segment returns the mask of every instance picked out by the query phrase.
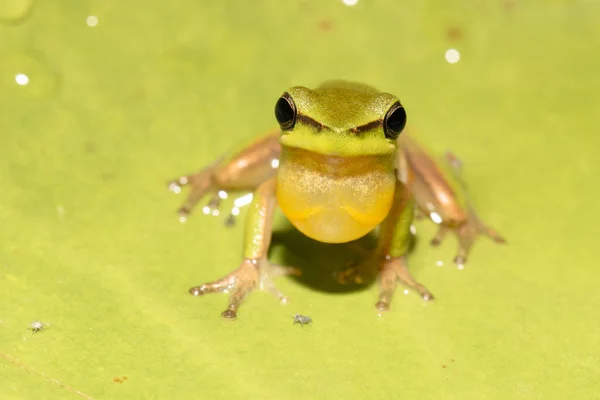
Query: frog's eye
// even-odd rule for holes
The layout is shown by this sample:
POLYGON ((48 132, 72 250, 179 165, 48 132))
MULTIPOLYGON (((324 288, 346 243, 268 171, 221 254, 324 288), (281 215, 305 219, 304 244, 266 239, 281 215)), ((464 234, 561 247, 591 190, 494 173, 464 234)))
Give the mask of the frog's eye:
POLYGON ((295 124, 296 120, 297 113, 295 104, 292 98, 288 93, 284 93, 279 99, 276 104, 275 109, 275 115, 278 122, 280 126, 283 131, 287 131, 292 130, 295 124))
POLYGON ((404 109, 400 103, 396 102, 389 110, 386 115, 384 121, 384 128, 385 136, 389 139, 393 140, 397 138, 403 130, 406 124, 407 117, 404 109))

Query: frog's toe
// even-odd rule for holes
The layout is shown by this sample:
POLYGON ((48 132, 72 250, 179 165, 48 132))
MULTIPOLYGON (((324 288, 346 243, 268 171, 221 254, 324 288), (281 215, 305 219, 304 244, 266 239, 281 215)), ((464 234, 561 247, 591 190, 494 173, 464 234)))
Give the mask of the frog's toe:
POLYGON ((478 231, 492 239, 495 242, 501 244, 506 244, 507 242, 505 238, 501 235, 494 229, 478 221, 478 231))
POLYGON ((430 241, 430 245, 434 247, 440 246, 446 235, 448 231, 448 228, 442 225, 440 225, 438 231, 435 235, 430 241))
POLYGON ((463 266, 467 262, 467 258, 466 255, 458 255, 454 257, 453 261, 455 264, 459 266, 463 266))
POLYGON ((275 278, 281 276, 290 276, 288 275, 297 276, 301 276, 301 270, 295 267, 287 266, 276 264, 269 264, 269 272, 268 276, 271 278, 275 278))
POLYGON ((225 319, 226 320, 233 320, 237 318, 237 314, 236 311, 228 308, 221 313, 221 317, 225 319))
POLYGON ((184 175, 168 181, 168 187, 171 192, 178 194, 182 192, 184 186, 190 186, 191 189, 184 203, 179 210, 179 216, 182 221, 191 213, 195 205, 208 193, 212 191, 213 187, 213 169, 209 167, 197 173, 189 175, 184 175))
POLYGON ((211 293, 222 292, 226 293, 236 285, 237 276, 239 273, 239 269, 221 279, 213 282, 207 283, 197 286, 195 286, 189 289, 190 294, 195 296, 199 296, 211 293))
POLYGON ((182 223, 187 221, 188 218, 191 211, 188 207, 184 206, 182 206, 177 210, 177 214, 179 219, 182 223))
POLYGON ((375 308, 379 311, 384 312, 389 310, 390 306, 389 302, 381 300, 375 304, 375 308))
POLYGON ((496 243, 503 244, 507 244, 507 240, 503 237, 499 236, 495 237, 492 237, 492 238, 496 243))
POLYGON ((212 196, 207 205, 211 212, 215 213, 214 210, 217 210, 216 214, 218 214, 218 212, 221 202, 221 198, 218 193, 212 196))

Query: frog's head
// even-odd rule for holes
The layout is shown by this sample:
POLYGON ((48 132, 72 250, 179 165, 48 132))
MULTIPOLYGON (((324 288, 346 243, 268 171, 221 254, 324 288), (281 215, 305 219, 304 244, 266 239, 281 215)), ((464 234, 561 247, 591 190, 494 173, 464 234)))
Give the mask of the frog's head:
POLYGON ((285 146, 302 149, 325 155, 345 157, 390 154, 396 150, 396 140, 406 124, 406 114, 398 99, 393 95, 379 92, 369 86, 347 82, 334 81, 328 82, 313 90, 303 87, 292 87, 282 95, 276 103, 275 114, 282 131, 281 144, 285 146))
POLYGON ((379 92, 365 85, 337 81, 327 83, 313 90, 303 87, 294 87, 285 92, 276 103, 275 114, 282 131, 280 141, 282 148, 277 184, 277 196, 280 207, 294 226, 308 236, 320 241, 332 243, 346 242, 362 237, 383 221, 390 209, 395 188, 394 158, 397 147, 397 138, 404 128, 406 121, 406 114, 398 99, 393 95, 379 92))

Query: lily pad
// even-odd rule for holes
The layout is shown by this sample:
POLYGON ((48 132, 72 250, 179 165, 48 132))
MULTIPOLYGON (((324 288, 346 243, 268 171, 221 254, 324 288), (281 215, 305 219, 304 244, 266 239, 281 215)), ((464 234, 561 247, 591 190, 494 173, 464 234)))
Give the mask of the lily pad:
POLYGON ((600 277, 596 253, 600 164, 597 128, 600 58, 600 2, 591 1, 458 1, 443 3, 396 1, 191 1, 142 3, 88 0, 76 2, 38 2, 29 15, 10 7, 10 17, 24 15, 18 24, 2 25, 0 72, 0 159, 0 391, 2 399, 161 399, 178 398, 251 399, 364 398, 443 399, 595 398, 600 391, 599 296, 595 295, 600 277), (387 315, 376 315, 376 287, 343 290, 332 286, 330 272, 342 267, 349 252, 342 247, 318 246, 292 232, 281 217, 272 259, 295 261, 311 279, 279 278, 276 284, 291 300, 283 306, 266 293, 252 293, 233 324, 219 318, 226 296, 191 297, 187 288, 222 276, 240 264, 243 226, 225 227, 226 216, 195 214, 182 225, 175 212, 183 198, 167 191, 166 180, 203 166, 241 142, 274 126, 273 106, 279 95, 290 85, 314 86, 327 79, 354 79, 399 95, 408 112, 408 129, 418 132, 435 152, 453 151, 464 163, 465 179, 480 216, 509 239, 505 247, 480 239, 463 270, 451 265, 456 245, 451 237, 438 249, 427 245, 436 228, 428 220, 416 223, 419 240, 408 260, 414 275, 434 292, 437 301, 425 304, 415 293, 399 291, 387 315), (303 327, 292 324, 295 313, 311 317, 313 323, 303 327), (31 80, 16 82, 21 64, 31 70, 31 80), (35 320, 48 325, 35 333, 29 328, 35 320))

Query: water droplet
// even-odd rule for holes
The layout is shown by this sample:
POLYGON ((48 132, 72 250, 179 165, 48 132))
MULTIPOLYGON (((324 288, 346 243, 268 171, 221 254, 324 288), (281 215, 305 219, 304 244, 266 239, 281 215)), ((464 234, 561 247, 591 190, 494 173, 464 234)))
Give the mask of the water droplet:
POLYGON ((226 191, 220 190, 218 193, 219 198, 223 199, 227 199, 228 195, 228 193, 226 191))
POLYGON ((234 200, 234 205, 239 208, 247 205, 251 203, 253 198, 253 193, 249 193, 234 200))
POLYGON ((271 162, 271 167, 274 169, 278 168, 279 164, 279 160, 277 159, 273 159, 271 162))
POLYGON ((343 0, 343 3, 348 6, 353 6, 357 4, 358 2, 358 0, 343 0))
POLYGON ((0 22, 11 23, 17 23, 21 22, 27 18, 31 13, 33 9, 34 0, 0 0, 0 22))
POLYGON ((45 99, 56 93, 59 86, 59 77, 42 58, 30 54, 20 53, 9 53, 7 54, 0 54, 0 91, 5 96, 10 96, 41 99, 45 99))
POLYGON ((438 260, 436 263, 437 266, 439 267, 443 266, 443 262, 442 260, 438 260))
POLYGON ((430 215, 431 220, 435 223, 438 224, 440 224, 442 221, 442 219, 440 215, 439 214, 435 212, 431 212, 430 215))
POLYGON ((455 49, 448 49, 445 54, 445 57, 448 63, 454 64, 458 62, 460 59, 460 53, 455 49))
POLYGON ((98 18, 95 16, 89 16, 86 18, 86 22, 87 26, 92 27, 93 27, 97 26, 98 22, 98 18))
POLYGON ((177 194, 181 193, 181 190, 182 192, 181 185, 180 187, 177 183, 173 183, 173 182, 169 184, 169 190, 174 193, 177 194))
POLYGON ((203 214, 207 215, 210 214, 211 208, 208 206, 204 206, 202 210, 203 214))
POLYGON ((15 79, 16 83, 20 85, 24 85, 28 84, 29 80, 29 78, 24 74, 17 74, 15 77, 15 79))

